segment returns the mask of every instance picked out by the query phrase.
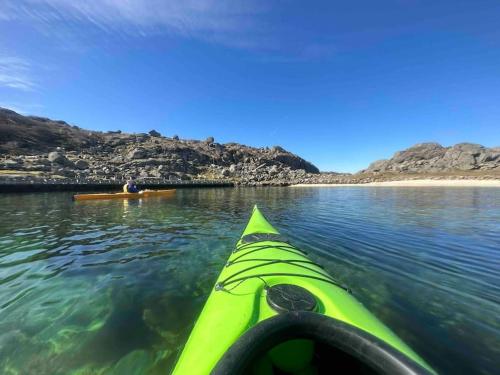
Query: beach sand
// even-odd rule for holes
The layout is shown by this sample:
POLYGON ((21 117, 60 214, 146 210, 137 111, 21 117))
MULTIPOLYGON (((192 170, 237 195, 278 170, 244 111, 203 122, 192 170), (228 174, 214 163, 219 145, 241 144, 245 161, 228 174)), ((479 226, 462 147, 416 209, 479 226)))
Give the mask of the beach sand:
POLYGON ((419 180, 411 180, 391 181, 377 182, 354 184, 302 184, 290 185, 293 187, 345 187, 349 186, 364 187, 500 187, 500 179, 490 180, 477 180, 473 179, 455 180, 442 180, 423 179, 419 180))

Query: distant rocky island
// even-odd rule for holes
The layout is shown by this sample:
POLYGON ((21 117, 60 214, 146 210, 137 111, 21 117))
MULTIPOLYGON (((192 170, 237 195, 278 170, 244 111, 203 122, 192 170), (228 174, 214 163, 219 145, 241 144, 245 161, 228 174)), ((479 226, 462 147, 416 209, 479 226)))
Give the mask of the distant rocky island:
POLYGON ((0 183, 63 183, 82 184, 96 182, 108 182, 121 183, 131 176, 136 176, 140 183, 163 183, 183 181, 226 180, 238 185, 286 185, 302 183, 354 183, 423 178, 455 178, 500 179, 500 147, 488 148, 475 144, 463 143, 450 147, 444 147, 436 143, 422 143, 396 153, 391 159, 376 161, 363 171, 353 174, 322 172, 313 164, 279 146, 257 148, 235 143, 219 144, 212 136, 203 141, 182 139, 178 135, 164 136, 154 129, 147 133, 130 134, 119 131, 100 132, 85 130, 65 122, 34 116, 24 116, 8 109, 0 108, 0 183))

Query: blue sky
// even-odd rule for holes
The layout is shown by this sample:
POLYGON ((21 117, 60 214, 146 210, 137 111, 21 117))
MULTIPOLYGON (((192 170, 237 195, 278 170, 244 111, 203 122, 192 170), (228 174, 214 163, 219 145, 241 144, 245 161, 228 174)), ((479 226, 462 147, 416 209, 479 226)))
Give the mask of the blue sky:
POLYGON ((25 113, 61 119, 88 129, 139 132, 155 129, 166 135, 200 139, 213 135, 219 143, 233 141, 255 146, 281 145, 318 165, 322 170, 357 171, 377 159, 390 157, 394 152, 418 142, 436 141, 446 145, 467 141, 497 147, 500 142, 500 2, 476 0, 299 1, 185 0, 3 0, 0 4, 0 105, 25 113))

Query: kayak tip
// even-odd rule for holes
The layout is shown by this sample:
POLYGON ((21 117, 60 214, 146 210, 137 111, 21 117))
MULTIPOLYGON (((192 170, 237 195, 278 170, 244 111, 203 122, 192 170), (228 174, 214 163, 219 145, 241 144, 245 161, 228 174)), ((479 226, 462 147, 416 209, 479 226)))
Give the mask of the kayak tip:
POLYGON ((279 234, 279 232, 269 223, 256 204, 255 204, 253 208, 252 213, 246 227, 243 232, 242 237, 249 234, 258 233, 270 233, 279 234))

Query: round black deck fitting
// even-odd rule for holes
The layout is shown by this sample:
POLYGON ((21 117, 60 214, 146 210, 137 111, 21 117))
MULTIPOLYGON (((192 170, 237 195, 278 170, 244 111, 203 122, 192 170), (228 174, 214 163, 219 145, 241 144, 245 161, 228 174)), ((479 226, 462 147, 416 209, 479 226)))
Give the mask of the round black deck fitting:
POLYGON ((317 305, 317 301, 314 295, 306 289, 296 285, 288 284, 278 284, 267 288, 267 294, 266 299, 269 306, 279 313, 295 311, 314 311, 317 305))

